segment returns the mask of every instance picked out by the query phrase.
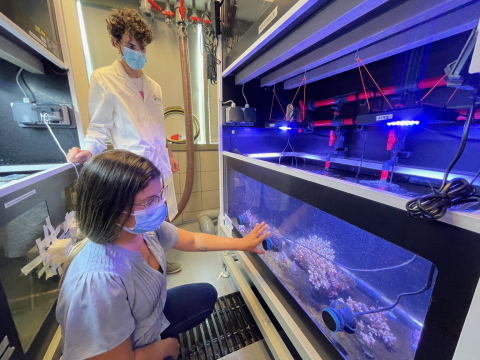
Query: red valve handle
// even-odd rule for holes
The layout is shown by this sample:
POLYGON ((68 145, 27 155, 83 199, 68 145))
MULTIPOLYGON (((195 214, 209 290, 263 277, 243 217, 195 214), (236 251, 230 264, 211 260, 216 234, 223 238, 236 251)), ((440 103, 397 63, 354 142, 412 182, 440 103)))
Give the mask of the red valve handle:
POLYGON ((162 11, 161 7, 157 4, 156 3, 154 0, 148 0, 148 1, 152 6, 153 9, 158 11, 162 12, 162 11))
POLYGON ((186 8, 185 10, 184 0, 181 0, 180 2, 180 6, 179 10, 182 20, 185 20, 185 16, 186 8))

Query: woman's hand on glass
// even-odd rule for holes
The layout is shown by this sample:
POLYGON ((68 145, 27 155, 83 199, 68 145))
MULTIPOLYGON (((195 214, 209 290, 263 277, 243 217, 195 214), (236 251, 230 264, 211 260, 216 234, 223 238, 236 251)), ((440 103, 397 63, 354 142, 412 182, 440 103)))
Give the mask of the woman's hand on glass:
POLYGON ((270 235, 270 231, 267 231, 268 227, 263 221, 261 224, 256 224, 255 228, 247 235, 243 239, 242 243, 243 247, 239 250, 250 252, 254 252, 258 254, 263 254, 266 252, 258 248, 258 246, 266 237, 270 235))

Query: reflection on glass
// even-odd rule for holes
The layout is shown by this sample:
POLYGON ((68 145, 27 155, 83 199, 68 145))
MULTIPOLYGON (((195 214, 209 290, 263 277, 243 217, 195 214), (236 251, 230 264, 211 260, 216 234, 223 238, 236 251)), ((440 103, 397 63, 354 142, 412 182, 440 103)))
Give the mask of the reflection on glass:
POLYGON ((232 218, 237 229, 245 236, 258 222, 264 221, 269 225, 271 234, 263 246, 269 249, 261 257, 278 278, 342 355, 347 359, 410 360, 414 358, 428 307, 436 274, 436 270, 432 263, 408 251, 250 178, 231 169, 227 169, 227 214, 232 218))
POLYGON ((0 279, 6 294, 10 310, 12 313, 16 328, 19 335, 23 350, 27 351, 56 300, 58 295, 58 278, 51 278, 45 281, 45 274, 40 280, 35 269, 27 277, 20 272, 23 267, 39 255, 35 240, 44 237, 43 226, 48 215, 47 203, 43 202, 36 206, 0 228, 0 279))

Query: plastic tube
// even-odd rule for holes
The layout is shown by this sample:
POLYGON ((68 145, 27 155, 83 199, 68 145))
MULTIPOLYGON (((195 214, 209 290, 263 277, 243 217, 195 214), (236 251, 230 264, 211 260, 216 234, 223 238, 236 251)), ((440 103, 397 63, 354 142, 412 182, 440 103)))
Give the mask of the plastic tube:
POLYGON ((203 233, 211 234, 215 235, 215 227, 213 221, 215 219, 217 219, 220 213, 220 209, 216 209, 212 210, 206 210, 201 212, 198 216, 198 221, 200 225, 201 231, 203 233))

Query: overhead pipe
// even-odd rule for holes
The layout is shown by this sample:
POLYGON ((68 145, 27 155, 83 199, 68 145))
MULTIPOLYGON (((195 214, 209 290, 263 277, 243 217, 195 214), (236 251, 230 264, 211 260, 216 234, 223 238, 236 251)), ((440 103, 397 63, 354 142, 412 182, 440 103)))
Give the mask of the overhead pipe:
POLYGON ((192 0, 192 15, 190 18, 194 26, 194 30, 196 29, 195 25, 199 24, 201 22, 201 18, 198 16, 197 11, 196 4, 196 0, 192 0))
POLYGON ((185 12, 186 12, 183 0, 181 0, 175 4, 175 9, 176 19, 178 26, 178 30, 182 79, 185 119, 186 141, 186 151, 187 163, 185 187, 180 201, 178 205, 178 212, 177 217, 183 212, 190 198, 192 192, 194 180, 194 142, 193 119, 190 80, 190 74, 187 33, 186 31, 185 12))
MULTIPOLYGON (((459 114, 457 120, 462 121, 466 121, 469 110, 470 109, 459 109, 461 110, 457 110, 459 114)), ((474 119, 476 120, 480 120, 480 109, 477 109, 474 115, 474 119)))
POLYGON ((356 123, 356 119, 352 118, 342 119, 340 119, 336 118, 338 119, 328 120, 321 120, 313 121, 312 124, 314 127, 331 126, 336 126, 355 125, 356 123))
MULTIPOLYGON (((354 102, 352 101, 365 100, 367 96, 369 99, 375 97, 380 97, 383 95, 379 92, 370 90, 365 91, 360 91, 355 93, 337 96, 333 98, 315 101, 310 101, 307 105, 307 110, 312 111, 319 107, 334 105, 339 103, 354 102)), ((415 84, 409 84, 398 86, 389 86, 380 89, 384 96, 398 94, 402 91, 407 90, 414 91, 431 88, 435 86, 447 86, 447 81, 440 76, 438 77, 424 79, 415 84)), ((302 103, 300 107, 304 106, 302 103)))
POLYGON ((171 24, 171 20, 175 15, 175 13, 171 11, 170 4, 170 0, 166 0, 165 9, 162 13, 165 17, 165 22, 170 28, 171 24))

